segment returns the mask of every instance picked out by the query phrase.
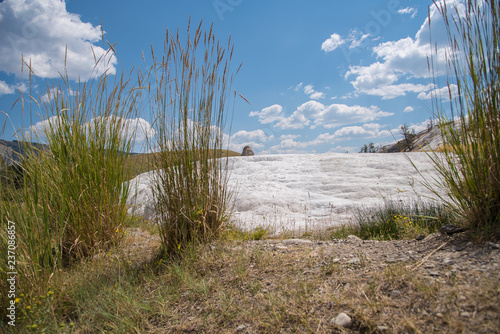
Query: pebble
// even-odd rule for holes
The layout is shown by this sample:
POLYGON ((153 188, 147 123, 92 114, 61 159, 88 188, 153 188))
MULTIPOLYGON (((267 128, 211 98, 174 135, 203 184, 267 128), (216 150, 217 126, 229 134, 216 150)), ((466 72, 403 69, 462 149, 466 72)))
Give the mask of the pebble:
POLYGON ((249 327, 249 325, 247 324, 242 324, 244 325, 239 325, 237 328, 237 332, 241 332, 245 330, 245 329, 249 327))
POLYGON ((391 293, 391 297, 394 298, 396 298, 400 296, 401 294, 399 290, 393 290, 391 293))
POLYGON ((500 245, 492 242, 487 242, 486 244, 493 249, 500 249, 500 245))
POLYGON ((347 262, 350 264, 358 264, 360 263, 360 259, 356 257, 353 258, 347 262))
POLYGON ((346 237, 348 238, 347 239, 355 241, 363 241, 362 239, 354 235, 350 235, 346 237))
POLYGON ((308 244, 312 244, 312 242, 311 240, 303 239, 287 239, 282 241, 282 243, 285 245, 295 245, 308 244))
POLYGON ((425 235, 423 234, 419 234, 415 239, 415 240, 420 241, 424 239, 425 237, 425 235))
POLYGON ((470 312, 461 312, 460 315, 460 317, 465 318, 471 318, 472 316, 470 312))
POLYGON ((344 313, 340 313, 334 318, 332 318, 330 322, 335 325, 343 327, 347 327, 352 323, 352 319, 346 314, 344 313))

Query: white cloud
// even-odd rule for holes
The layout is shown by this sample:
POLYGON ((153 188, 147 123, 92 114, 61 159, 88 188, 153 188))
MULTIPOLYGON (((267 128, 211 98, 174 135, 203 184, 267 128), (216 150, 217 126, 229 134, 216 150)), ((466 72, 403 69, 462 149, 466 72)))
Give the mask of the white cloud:
POLYGON ((249 116, 254 117, 254 116, 258 116, 260 124, 265 124, 274 122, 279 121, 284 118, 283 113, 283 107, 280 105, 276 104, 265 108, 260 111, 254 111, 250 112, 249 116))
POLYGON ((14 85, 11 85, 1 80, 0 81, 0 96, 4 95, 13 94, 17 91, 15 90, 21 91, 19 92, 24 92, 27 90, 27 86, 23 83, 19 83, 14 85))
POLYGON ((111 74, 115 73, 116 58, 101 47, 93 45, 101 39, 101 28, 82 21, 78 15, 67 12, 65 2, 60 0, 6 0, 0 3, 0 66, 0 71, 21 75, 20 61, 22 56, 26 62, 30 62, 35 75, 44 78, 55 78, 65 71, 65 64, 70 79, 79 79, 86 80, 93 75, 100 74, 107 70, 111 74), (102 61, 98 67, 94 69, 95 63, 94 55, 98 59, 103 57, 102 61))
POLYGON ((301 89, 302 89, 303 85, 302 81, 301 83, 300 83, 293 88, 293 90, 297 92, 298 91, 301 89))
POLYGON ((423 92, 418 95, 418 99, 422 100, 435 98, 440 99, 444 101, 450 101, 450 95, 452 100, 454 98, 459 95, 458 94, 458 86, 455 84, 451 84, 448 86, 434 89, 427 93, 423 92))
POLYGON ((325 96, 323 92, 319 92, 315 90, 314 91, 313 85, 306 85, 304 88, 304 93, 308 95, 311 99, 316 100, 324 98, 325 96))
POLYGON ((249 131, 241 130, 230 136, 230 140, 229 149, 237 152, 241 152, 245 146, 249 145, 253 150, 264 148, 265 143, 269 141, 274 139, 274 136, 267 136, 263 130, 257 129, 259 130, 249 131))
POLYGON ((376 106, 365 107, 357 105, 351 106, 343 104, 337 104, 325 105, 316 101, 309 101, 299 106, 295 112, 291 116, 282 118, 275 126, 282 129, 301 129, 308 126, 313 129, 319 126, 326 128, 334 128, 345 124, 370 122, 380 118, 394 115, 391 113, 382 111, 376 106))
MULTIPOLYGON (((444 19, 435 5, 431 5, 429 12, 431 25, 429 27, 429 17, 425 20, 413 38, 408 37, 395 41, 390 41, 379 44, 372 49, 378 61, 366 66, 351 66, 345 77, 355 76, 351 82, 357 94, 364 94, 380 96, 385 99, 389 99, 404 95, 409 92, 420 93, 427 91, 433 88, 431 84, 418 84, 409 81, 416 78, 428 79, 434 75, 438 76, 446 74, 446 54, 449 53, 447 31, 444 19), (433 53, 434 72, 429 71, 428 59, 433 53), (430 36, 432 36, 432 42, 436 47, 431 47, 430 36)), ((458 13, 463 13, 463 4, 461 0, 442 0, 437 2, 438 5, 446 1, 449 7, 458 6, 458 13)), ((405 8, 400 11, 401 14, 414 13, 413 8, 405 8)))
POLYGON ((407 106, 403 111, 403 112, 408 113, 414 111, 414 108, 410 106, 407 106))
POLYGON ((344 127, 334 132, 334 136, 339 139, 346 140, 351 139, 354 137, 361 138, 359 137, 365 138, 369 138, 386 137, 391 135, 391 131, 387 129, 382 129, 382 125, 375 123, 368 123, 361 126, 352 126, 344 127))
POLYGON ((2 95, 13 94, 15 90, 11 85, 9 85, 5 82, 0 80, 0 96, 2 95))
POLYGON ((281 140, 290 139, 296 139, 302 137, 299 135, 288 134, 286 135, 281 135, 280 138, 281 140))
MULTIPOLYGON (((146 142, 146 140, 154 137, 156 133, 149 122, 141 118, 137 118, 133 119, 125 119, 121 120, 122 132, 121 136, 125 139, 132 138, 135 143, 135 147, 140 149, 146 142)), ((61 120, 59 116, 53 116, 48 119, 39 122, 29 127, 28 131, 24 134, 29 138, 32 136, 38 140, 44 142, 45 140, 45 134, 52 128, 57 129, 60 125, 61 120)), ((96 122, 101 123, 104 118, 98 117, 91 120, 83 126, 90 131, 95 126, 96 122)), ((115 122, 111 118, 115 119, 115 116, 111 116, 104 120, 104 122, 115 122)))
MULTIPOLYGON (((47 92, 40 97, 40 101, 46 103, 48 103, 56 98, 57 98, 63 94, 59 88, 55 87, 48 89, 47 92)), ((71 90, 73 89, 68 89, 67 91, 67 95, 70 96, 75 96, 79 93, 76 91, 71 90)))
POLYGON ((349 42, 350 42, 349 48, 352 49, 361 46, 370 35, 369 33, 364 34, 356 29, 352 29, 349 33, 347 40, 349 42))
MULTIPOLYGON (((344 127, 336 131, 332 134, 328 132, 320 134, 315 138, 311 140, 301 141, 297 141, 298 136, 289 136, 285 135, 280 137, 280 141, 278 144, 271 147, 262 153, 293 153, 316 152, 313 148, 322 145, 334 146, 339 141, 344 141, 356 138, 361 138, 368 139, 388 137, 391 136, 391 131, 387 129, 383 129, 382 125, 374 123, 368 123, 361 126, 352 126, 344 127)), ((336 148, 332 148, 330 151, 346 152, 347 151, 357 151, 358 148, 337 146, 336 148)))
POLYGON ((398 13, 404 15, 402 14, 407 14, 411 15, 412 20, 415 16, 416 16, 418 12, 416 8, 412 7, 405 7, 407 8, 400 9, 399 8, 398 13))
POLYGON ((331 36, 322 43, 321 49, 325 51, 326 52, 330 52, 334 50, 341 45, 345 43, 345 42, 338 33, 333 33, 331 36))
POLYGON ((428 119, 420 123, 414 124, 408 127, 412 130, 415 130, 415 133, 419 133, 420 132, 428 129, 429 128, 430 120, 428 119))

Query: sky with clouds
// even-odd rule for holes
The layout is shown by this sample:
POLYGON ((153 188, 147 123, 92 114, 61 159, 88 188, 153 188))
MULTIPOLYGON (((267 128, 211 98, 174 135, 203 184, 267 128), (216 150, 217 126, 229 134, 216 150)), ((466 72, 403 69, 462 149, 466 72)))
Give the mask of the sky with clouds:
MULTIPOLYGON (((405 123, 417 130, 424 129, 432 114, 433 96, 440 96, 445 103, 450 97, 445 78, 435 81, 429 73, 427 58, 433 49, 435 53, 435 74, 446 74, 445 57, 447 38, 443 20, 431 0, 418 1, 402 0, 313 1, 279 0, 269 2, 257 0, 145 0, 141 2, 102 0, 2 0, 0 4, 0 112, 1 125, 6 125, 0 138, 10 140, 17 129, 41 126, 44 121, 22 112, 19 106, 11 107, 21 93, 26 95, 29 91, 27 72, 22 70, 21 59, 30 60, 37 84, 32 87, 42 98, 48 100, 52 94, 43 89, 49 79, 57 79, 65 64, 70 79, 85 81, 105 70, 112 74, 128 73, 132 67, 142 63, 142 52, 148 53, 152 46, 158 49, 162 47, 166 29, 185 31, 190 17, 192 22, 203 20, 206 30, 213 22, 213 30, 219 40, 226 42, 230 36, 235 46, 233 63, 243 64, 232 86, 249 101, 238 99, 227 110, 233 113, 231 128, 225 129, 232 149, 240 152, 245 145, 250 145, 257 154, 345 152, 357 152, 365 143, 386 144, 400 137, 398 127, 405 123), (103 57, 105 66, 94 68, 95 58, 103 57), (109 43, 114 46, 115 56, 109 51, 109 43), (432 23, 430 28, 428 14, 432 23)), ((140 126, 151 137, 150 117, 145 113, 127 122, 140 126)), ((144 140, 146 135, 137 135, 137 148, 144 140)), ((461 6, 461 0, 445 0, 450 4, 461 6)))

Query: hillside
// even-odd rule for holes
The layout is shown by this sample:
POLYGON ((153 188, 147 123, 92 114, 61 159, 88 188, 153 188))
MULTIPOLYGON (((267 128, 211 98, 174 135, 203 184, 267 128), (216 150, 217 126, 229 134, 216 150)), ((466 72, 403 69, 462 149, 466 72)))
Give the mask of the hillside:
POLYGON ((405 150, 406 146, 403 139, 399 140, 395 143, 383 146, 376 150, 377 153, 386 153, 409 152, 419 152, 431 149, 434 150, 438 149, 443 144, 443 140, 441 135, 441 131, 440 127, 436 125, 429 130, 425 130, 415 134, 414 144, 412 150, 405 150))
POLYGON ((40 150, 44 150, 48 149, 48 146, 43 144, 33 142, 29 143, 24 142, 15 140, 12 141, 0 140, 0 158, 9 166, 15 162, 19 162, 21 160, 24 153, 24 147, 26 144, 31 145, 40 150))

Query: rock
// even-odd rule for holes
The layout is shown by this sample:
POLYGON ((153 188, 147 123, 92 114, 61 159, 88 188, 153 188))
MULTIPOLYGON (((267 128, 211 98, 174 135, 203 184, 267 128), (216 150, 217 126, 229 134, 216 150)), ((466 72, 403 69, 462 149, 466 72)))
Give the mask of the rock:
POLYGON ((396 298, 400 296, 401 294, 399 290, 393 290, 391 293, 391 297, 394 298, 396 298))
POLYGON ((287 239, 282 241, 282 243, 285 245, 296 245, 307 244, 311 244, 312 242, 311 240, 303 239, 287 239))
POLYGON ((244 156, 252 156, 254 155, 254 151, 252 150, 250 146, 249 147, 248 145, 244 147, 241 155, 244 156))
POLYGON ((425 237, 425 235, 423 234, 419 234, 415 239, 415 240, 420 241, 424 239, 425 237))
POLYGON ((357 241, 362 241, 362 239, 354 235, 350 235, 346 237, 348 238, 346 239, 357 241))
POLYGON ((490 248, 495 249, 500 249, 500 245, 492 242, 487 242, 487 244, 490 248))
POLYGON ((439 232, 444 235, 451 235, 457 233, 463 232, 467 230, 467 228, 452 224, 448 224, 443 226, 439 229, 439 232))
POLYGON ((389 331, 389 327, 385 326, 377 326, 377 329, 381 332, 387 332, 389 331))
POLYGON ((241 332, 248 328, 250 326, 247 324, 242 324, 244 325, 239 325, 237 328, 237 332, 241 332))
POLYGON ((461 312, 460 315, 460 317, 465 318, 471 318, 472 316, 470 312, 461 312))
POLYGON ((360 259, 356 257, 353 258, 347 262, 350 264, 358 264, 360 263, 360 259))
POLYGON ((352 319, 346 314, 345 313, 341 313, 336 316, 336 317, 331 319, 330 323, 334 324, 334 325, 343 327, 347 327, 352 323, 352 319))

